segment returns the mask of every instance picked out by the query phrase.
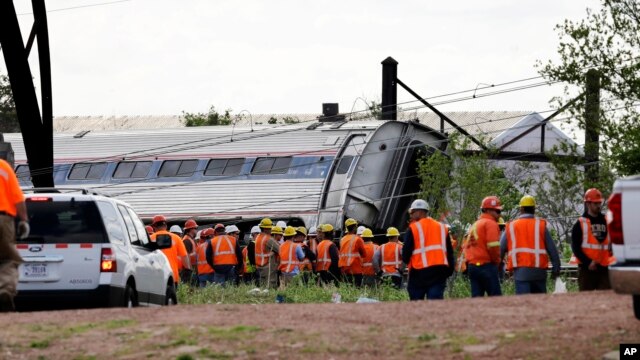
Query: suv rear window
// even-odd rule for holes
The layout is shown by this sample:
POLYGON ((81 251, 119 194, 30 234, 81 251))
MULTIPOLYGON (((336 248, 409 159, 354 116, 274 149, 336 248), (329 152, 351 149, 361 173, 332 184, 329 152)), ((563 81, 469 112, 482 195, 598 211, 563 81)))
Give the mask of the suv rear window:
POLYGON ((94 201, 76 201, 72 199, 68 201, 31 201, 27 197, 26 204, 31 230, 29 238, 22 240, 28 242, 40 240, 47 244, 66 243, 104 243, 108 242, 101 216, 94 201))

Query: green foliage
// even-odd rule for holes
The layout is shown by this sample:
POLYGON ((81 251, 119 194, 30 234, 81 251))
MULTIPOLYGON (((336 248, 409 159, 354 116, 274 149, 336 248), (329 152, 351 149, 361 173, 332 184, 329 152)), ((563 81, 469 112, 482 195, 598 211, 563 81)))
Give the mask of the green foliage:
MULTIPOLYGON (((586 71, 592 67, 600 71, 602 92, 600 107, 601 129, 601 154, 609 157, 612 166, 621 175, 640 173, 640 152, 637 145, 640 138, 640 118, 637 107, 640 96, 640 39, 638 35, 640 31, 640 3, 636 0, 603 0, 600 11, 587 10, 586 18, 578 21, 567 20, 556 26, 559 37, 558 52, 561 60, 556 63, 550 61, 537 64, 540 74, 550 81, 558 81, 566 83, 564 99, 558 98, 554 100, 559 104, 567 102, 584 89, 586 71)), ((573 105, 568 111, 581 127, 585 125, 583 113, 584 98, 573 105)))
POLYGON ((20 128, 19 124, 12 91, 8 77, 4 75, 0 75, 0 132, 20 132, 20 128))
POLYGON ((229 125, 232 121, 230 113, 232 111, 229 109, 225 110, 224 114, 221 114, 216 111, 214 106, 211 106, 207 113, 193 113, 183 112, 184 122, 185 126, 189 127, 198 126, 212 126, 229 125))
POLYGON ((277 118, 276 118, 272 116, 268 121, 268 124, 276 124, 277 122, 277 118))
POLYGON ((300 122, 300 121, 297 117, 287 116, 283 118, 283 122, 286 124, 295 124, 300 122))

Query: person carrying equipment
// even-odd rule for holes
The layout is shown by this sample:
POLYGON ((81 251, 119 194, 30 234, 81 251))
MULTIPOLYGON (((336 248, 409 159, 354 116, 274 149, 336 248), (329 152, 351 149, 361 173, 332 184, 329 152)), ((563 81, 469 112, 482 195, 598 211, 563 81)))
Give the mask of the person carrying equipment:
POLYGON ((366 228, 363 231, 361 236, 364 242, 365 251, 365 255, 363 258, 362 268, 363 274, 363 285, 371 287, 377 286, 377 281, 376 272, 373 265, 373 258, 376 251, 378 250, 379 246, 373 242, 374 236, 372 230, 366 228))
POLYGON ((280 246, 271 236, 271 232, 273 224, 269 218, 264 218, 258 225, 261 231, 261 233, 257 235, 255 247, 255 261, 257 268, 259 286, 264 286, 270 288, 276 288, 278 280, 277 278, 278 262, 276 257, 280 251, 280 246))
POLYGON ((334 229, 332 225, 328 224, 322 224, 318 226, 318 232, 317 234, 319 242, 318 247, 318 252, 316 262, 316 270, 320 278, 320 282, 324 284, 328 284, 332 282, 337 286, 340 279, 339 256, 339 249, 333 241, 333 233, 334 229))

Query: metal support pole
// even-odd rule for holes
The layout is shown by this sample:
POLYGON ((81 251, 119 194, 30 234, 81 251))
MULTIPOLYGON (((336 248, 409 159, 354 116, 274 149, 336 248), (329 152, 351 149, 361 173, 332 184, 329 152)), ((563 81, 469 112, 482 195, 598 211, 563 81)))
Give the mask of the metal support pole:
POLYGON ((381 63, 383 67, 382 76, 382 87, 381 120, 397 120, 397 70, 398 62, 391 57, 384 59, 381 63))

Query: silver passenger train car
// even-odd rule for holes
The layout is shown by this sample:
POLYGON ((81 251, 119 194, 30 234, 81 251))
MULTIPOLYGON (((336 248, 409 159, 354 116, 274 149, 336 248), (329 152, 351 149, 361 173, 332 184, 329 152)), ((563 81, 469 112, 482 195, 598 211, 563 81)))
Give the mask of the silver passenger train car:
MULTIPOLYGON (((141 217, 146 220, 161 213, 176 224, 191 217, 203 223, 219 222, 240 224, 245 231, 264 216, 296 225, 314 226, 319 223, 330 223, 340 229, 345 218, 352 217, 378 232, 389 226, 402 226, 408 220, 407 209, 421 187, 417 174, 418 158, 446 147, 446 136, 417 122, 368 120, 358 121, 309 122, 273 127, 245 127, 221 126, 142 130, 94 131, 72 134, 54 133, 54 182, 56 187, 91 188, 131 204, 141 217)), ((5 134, 5 140, 11 143, 15 153, 16 171, 23 186, 30 187, 29 170, 20 134, 5 134)))

